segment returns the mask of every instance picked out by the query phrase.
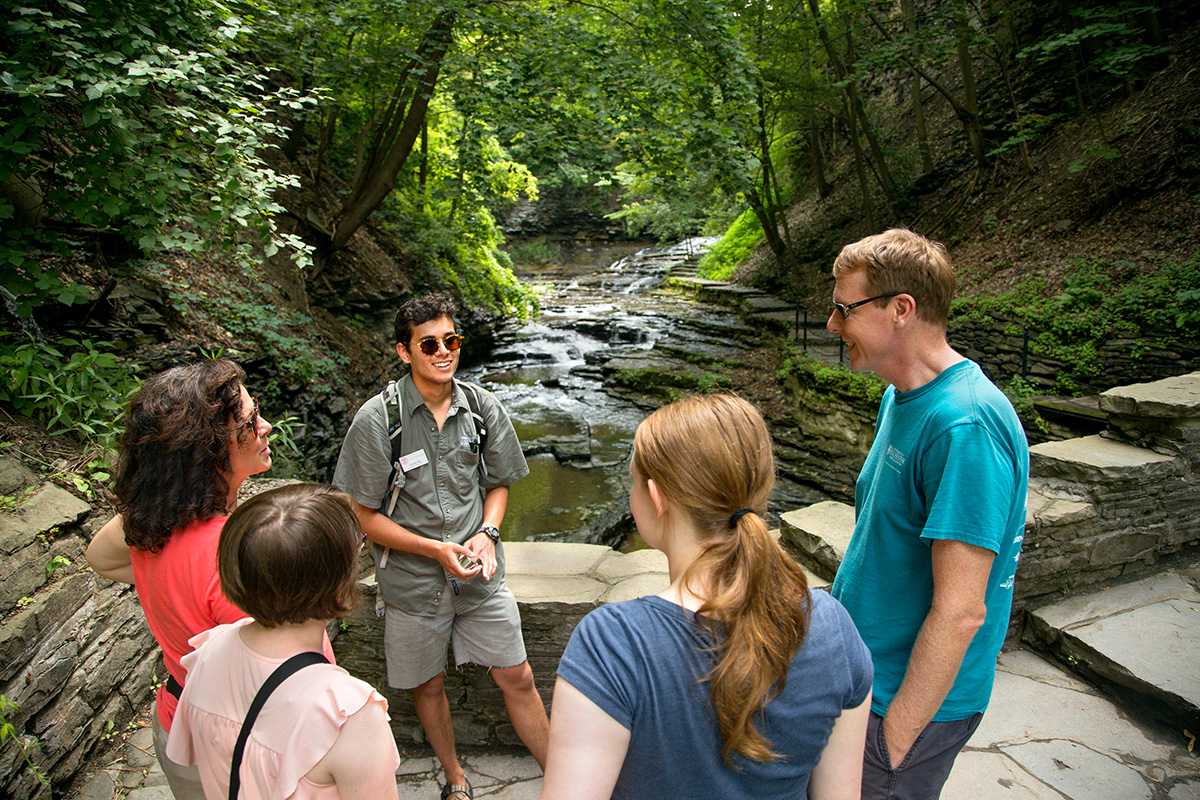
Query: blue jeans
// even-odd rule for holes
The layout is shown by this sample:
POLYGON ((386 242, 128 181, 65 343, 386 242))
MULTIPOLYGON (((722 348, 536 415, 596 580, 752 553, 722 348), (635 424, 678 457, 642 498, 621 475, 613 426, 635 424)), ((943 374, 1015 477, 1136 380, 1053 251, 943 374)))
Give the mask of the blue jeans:
POLYGON ((929 723, 918 737, 899 766, 893 770, 882 727, 882 717, 871 711, 868 724, 865 744, 861 800, 937 800, 958 753, 970 738, 982 719, 982 712, 962 720, 929 723))

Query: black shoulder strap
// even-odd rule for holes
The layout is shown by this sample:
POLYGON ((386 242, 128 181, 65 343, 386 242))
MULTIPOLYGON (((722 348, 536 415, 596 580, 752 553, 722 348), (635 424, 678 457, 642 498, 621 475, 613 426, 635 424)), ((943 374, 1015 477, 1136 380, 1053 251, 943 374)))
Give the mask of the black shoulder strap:
POLYGON ((315 652, 304 652, 291 657, 275 669, 260 688, 250 706, 242 726, 233 752, 229 786, 229 800, 237 800, 240 787, 240 768, 244 751, 252 727, 261 709, 272 692, 290 676, 305 667, 321 663, 329 663, 323 654, 315 652))
POLYGON ((391 460, 394 465, 401 455, 402 445, 401 433, 403 426, 403 399, 399 381, 391 381, 380 392, 384 408, 384 419, 391 446, 391 460))
POLYGON ((481 389, 474 384, 462 382, 468 402, 469 409, 475 421, 476 429, 479 439, 481 458, 486 449, 488 430, 482 414, 478 393, 481 389))

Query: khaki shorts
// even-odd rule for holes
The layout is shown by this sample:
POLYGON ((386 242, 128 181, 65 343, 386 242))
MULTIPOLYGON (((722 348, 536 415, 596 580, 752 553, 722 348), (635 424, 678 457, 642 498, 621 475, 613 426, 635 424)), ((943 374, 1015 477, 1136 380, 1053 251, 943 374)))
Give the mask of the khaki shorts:
POLYGON ((389 687, 400 689, 414 689, 446 670, 448 644, 452 644, 456 666, 469 662, 490 668, 507 668, 519 665, 527 660, 516 599, 505 585, 477 607, 463 614, 455 614, 451 586, 443 590, 437 615, 430 617, 411 615, 391 605, 386 604, 385 625, 385 649, 389 687))

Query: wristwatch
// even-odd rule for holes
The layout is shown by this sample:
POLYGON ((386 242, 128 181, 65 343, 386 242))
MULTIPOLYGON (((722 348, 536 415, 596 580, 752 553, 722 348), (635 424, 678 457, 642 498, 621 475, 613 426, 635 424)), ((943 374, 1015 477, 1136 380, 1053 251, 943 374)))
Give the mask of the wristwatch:
POLYGON ((494 544, 500 540, 500 533, 499 529, 493 526, 483 526, 478 532, 486 534, 492 541, 494 544))

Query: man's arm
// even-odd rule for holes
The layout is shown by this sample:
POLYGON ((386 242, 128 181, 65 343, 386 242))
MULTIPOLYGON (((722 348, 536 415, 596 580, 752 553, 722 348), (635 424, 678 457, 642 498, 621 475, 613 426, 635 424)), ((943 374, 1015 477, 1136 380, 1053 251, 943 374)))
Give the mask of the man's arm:
MULTIPOLYGON (((486 534, 478 533, 466 540, 465 545, 474 558, 482 563, 482 574, 485 580, 490 580, 497 568, 494 542, 486 534)), ((484 513, 481 527, 491 526, 499 529, 506 512, 509 493, 508 486, 487 489, 484 501, 484 513)))
POLYGON ((934 588, 931 608, 918 634, 908 664, 905 676, 883 719, 883 729, 893 769, 900 764, 925 726, 930 722, 952 687, 970 643, 986 617, 986 586, 995 554, 986 549, 954 540, 939 540, 931 544, 934 588))
POLYGON ((423 556, 436 560, 448 573, 457 578, 468 579, 478 574, 480 568, 476 566, 466 571, 457 561, 460 556, 473 557, 467 548, 452 542, 430 539, 408 531, 378 511, 354 501, 355 508, 361 527, 368 540, 388 548, 423 556))

